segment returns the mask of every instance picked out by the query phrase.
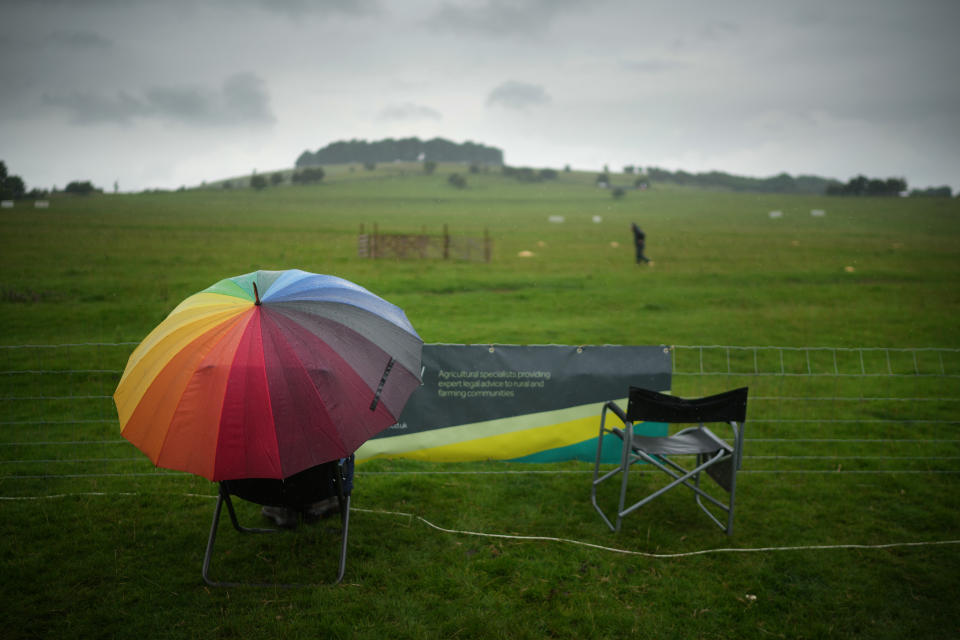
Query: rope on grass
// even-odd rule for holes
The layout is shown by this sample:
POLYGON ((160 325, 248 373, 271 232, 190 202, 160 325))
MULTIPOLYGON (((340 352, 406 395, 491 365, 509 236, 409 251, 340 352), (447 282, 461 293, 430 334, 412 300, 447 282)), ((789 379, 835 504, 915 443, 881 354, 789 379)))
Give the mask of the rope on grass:
POLYGON ((819 545, 741 548, 727 548, 707 549, 690 552, 660 554, 622 549, 576 540, 546 536, 526 536, 478 532, 444 528, 431 522, 424 518, 410 513, 366 509, 351 507, 352 511, 408 517, 420 521, 429 527, 444 533, 509 540, 558 542, 577 545, 609 552, 655 559, 669 559, 721 553, 745 553, 791 551, 852 549, 873 550, 894 548, 960 544, 960 540, 952 540, 890 543, 873 545, 857 544, 819 545))
MULTIPOLYGON (((851 470, 834 468, 832 469, 742 469, 737 473, 744 474, 797 474, 843 476, 896 474, 897 475, 953 475, 960 474, 960 469, 881 469, 851 470)), ((56 474, 0 475, 0 479, 5 481, 16 480, 44 480, 94 478, 125 478, 142 477, 187 479, 195 477, 186 472, 170 471, 148 472, 56 474)), ((532 470, 526 471, 506 470, 504 471, 387 471, 363 472, 363 477, 372 476, 407 475, 412 476, 435 475, 522 475, 541 474, 545 475, 576 474, 584 475, 593 473, 589 470, 532 470)), ((941 459, 939 458, 917 458, 921 459, 941 459)))
MULTIPOLYGON (((136 492, 76 492, 74 493, 69 493, 29 496, 0 496, 0 501, 24 501, 29 500, 60 499, 72 497, 106 497, 119 496, 136 497, 150 494, 144 494, 136 492)), ((183 497, 195 497, 209 499, 217 499, 217 494, 182 493, 183 497)))
POLYGON ((36 496, 0 496, 0 501, 20 501, 31 500, 54 499, 59 499, 71 497, 106 496, 137 496, 141 494, 130 492, 81 492, 79 493, 72 493, 56 494, 36 496))
MULTIPOLYGON (((404 512, 360 508, 353 506, 350 511, 374 514, 399 516, 417 520, 435 530, 449 534, 522 541, 532 541, 553 542, 576 545, 608 552, 657 559, 670 559, 722 553, 745 553, 822 550, 876 550, 913 547, 953 545, 960 544, 960 540, 950 540, 888 543, 871 545, 865 544, 809 545, 767 547, 702 549, 697 551, 676 553, 654 553, 615 548, 577 540, 547 536, 527 536, 479 532, 445 528, 435 524, 420 516, 404 512)), ((0 496, 0 501, 55 499, 70 497, 105 496, 138 496, 143 494, 126 492, 86 492, 84 493, 61 494, 42 496, 0 496)), ((207 499, 215 499, 217 495, 189 493, 184 493, 183 496, 207 499)))

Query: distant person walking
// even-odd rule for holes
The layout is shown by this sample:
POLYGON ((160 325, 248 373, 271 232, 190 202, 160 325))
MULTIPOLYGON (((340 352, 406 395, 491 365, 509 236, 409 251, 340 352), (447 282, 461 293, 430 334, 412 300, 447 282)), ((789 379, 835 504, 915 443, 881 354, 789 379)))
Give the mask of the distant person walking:
POLYGON ((642 263, 646 264, 652 261, 644 255, 645 243, 645 233, 634 223, 631 224, 632 228, 636 253, 636 263, 638 264, 642 263))

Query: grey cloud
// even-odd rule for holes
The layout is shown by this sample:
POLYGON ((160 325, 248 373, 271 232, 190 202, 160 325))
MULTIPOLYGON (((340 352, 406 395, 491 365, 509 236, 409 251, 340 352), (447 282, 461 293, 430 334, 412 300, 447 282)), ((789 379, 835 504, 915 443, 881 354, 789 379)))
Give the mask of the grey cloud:
POLYGON ((487 0, 481 3, 465 6, 461 3, 444 2, 431 16, 427 21, 428 26, 441 30, 476 32, 483 34, 501 36, 517 34, 527 34, 544 30, 559 14, 574 3, 566 0, 527 0, 523 2, 505 2, 501 0, 487 0))
POLYGON ((26 30, 13 32, 13 35, 0 35, 0 55, 7 59, 0 58, 0 62, 11 62, 10 57, 21 57, 16 61, 18 69, 31 66, 35 62, 34 58, 22 59, 28 56, 34 57, 46 50, 57 53, 65 51, 69 53, 91 51, 107 51, 113 47, 113 41, 93 31, 77 29, 63 29, 50 32, 45 35, 32 33, 26 30))
POLYGON ((310 13, 319 13, 353 15, 366 15, 380 12, 377 0, 254 0, 258 5, 267 10, 288 15, 292 17, 298 17, 310 13))
POLYGON ((619 65, 627 71, 645 74, 657 74, 665 72, 677 70, 686 67, 686 63, 675 60, 659 58, 650 58, 639 60, 622 60, 619 65))
POLYGON ((113 46, 113 42, 92 31, 86 31, 71 29, 55 31, 48 36, 46 40, 51 45, 79 51, 108 49, 113 46))
POLYGON ((136 4, 136 1, 126 0, 83 0, 82 3, 75 0, 6 0, 4 1, 13 6, 31 6, 43 8, 79 7, 85 9, 96 8, 101 6, 110 7, 122 6, 132 4, 136 4))
POLYGON ((87 91, 74 91, 69 93, 56 95, 44 94, 42 100, 45 105, 62 108, 71 113, 73 122, 81 125, 104 123, 128 124, 133 118, 149 115, 148 106, 142 101, 125 93, 121 92, 115 98, 97 95, 87 91))
POLYGON ((269 96, 262 80, 254 74, 250 73, 234 74, 226 80, 223 86, 222 93, 224 115, 229 120, 239 123, 271 123, 276 122, 270 107, 269 96))
POLYGON ((92 31, 76 30, 60 30, 52 33, 46 38, 46 42, 51 45, 68 49, 81 51, 84 50, 103 50, 111 48, 113 44, 112 41, 92 31))
MULTIPOLYGON (((377 0, 246 0, 246 4, 260 5, 264 8, 284 13, 304 13, 316 11, 351 13, 364 13, 379 6, 377 0)), ((151 4, 151 0, 82 0, 82 3, 75 0, 4 0, 14 5, 30 5, 55 8, 68 7, 77 8, 81 3, 85 9, 101 7, 126 7, 151 4)), ((193 0, 167 0, 166 5, 194 6, 201 4, 193 0)), ((222 5, 235 6, 242 3, 235 0, 219 0, 222 5)))
POLYGON ((713 20, 706 23, 700 30, 700 37, 705 40, 710 41, 720 41, 738 35, 740 31, 739 25, 725 20, 713 20))
POLYGON ((260 79, 252 73, 239 73, 226 79, 218 92, 192 87, 157 87, 149 89, 140 98, 121 91, 115 98, 77 90, 63 95, 43 95, 44 104, 65 109, 76 124, 93 124, 104 123, 127 124, 136 119, 159 119, 192 125, 209 126, 262 125, 275 122, 269 103, 269 97, 260 79))
POLYGON ((522 110, 534 106, 544 105, 550 103, 550 98, 542 86, 514 81, 507 81, 494 88, 489 95, 487 101, 488 107, 497 105, 512 109, 522 110))
POLYGON ((442 116, 439 112, 429 107, 412 103, 402 103, 388 106, 381 111, 378 117, 382 120, 404 121, 415 120, 441 120, 442 116))

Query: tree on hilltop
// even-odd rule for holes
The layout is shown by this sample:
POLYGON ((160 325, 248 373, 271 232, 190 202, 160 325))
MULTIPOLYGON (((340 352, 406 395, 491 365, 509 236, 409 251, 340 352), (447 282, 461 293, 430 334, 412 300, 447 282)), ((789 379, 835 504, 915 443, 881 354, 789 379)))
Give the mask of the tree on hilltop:
POLYGON ((325 178, 325 173, 321 167, 311 167, 295 172, 292 177, 292 182, 295 184, 312 184, 321 182, 325 178))
POLYGON ((907 183, 905 179, 892 177, 887 179, 869 178, 861 174, 850 179, 846 184, 831 184, 826 191, 827 195, 856 196, 896 196, 907 190, 907 183))
POLYGON ((76 195, 89 195, 96 192, 101 192, 102 190, 97 188, 89 181, 72 181, 64 188, 64 192, 76 195))
POLYGON ((945 185, 938 187, 930 187, 922 190, 918 189, 915 189, 910 192, 910 197, 944 197, 948 198, 952 196, 952 191, 950 186, 945 185))
POLYGON ((0 161, 0 198, 6 200, 19 199, 24 196, 26 191, 24 182, 20 176, 14 175, 9 175, 5 162, 0 161))

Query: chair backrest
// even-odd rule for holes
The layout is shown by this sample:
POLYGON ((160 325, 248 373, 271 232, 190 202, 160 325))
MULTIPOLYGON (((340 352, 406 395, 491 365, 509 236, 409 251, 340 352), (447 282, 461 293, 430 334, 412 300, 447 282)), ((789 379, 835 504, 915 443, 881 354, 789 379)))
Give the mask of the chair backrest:
POLYGON ((646 421, 673 423, 745 422, 748 388, 744 387, 715 395, 696 399, 688 399, 664 394, 636 387, 630 387, 629 400, 626 415, 629 422, 646 421))

